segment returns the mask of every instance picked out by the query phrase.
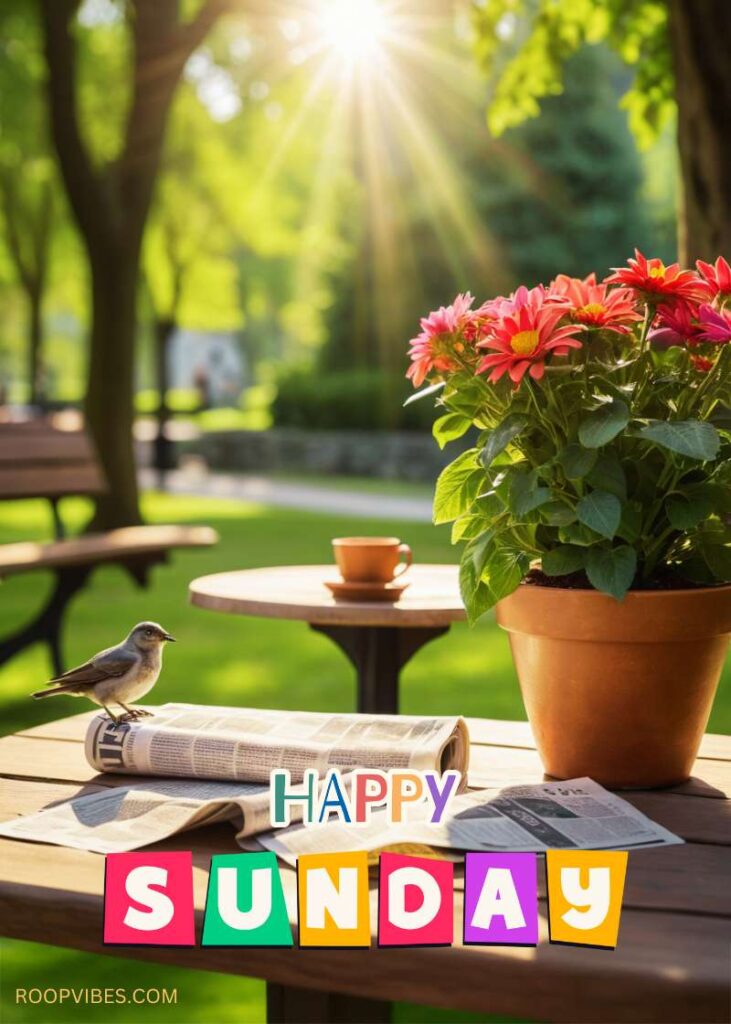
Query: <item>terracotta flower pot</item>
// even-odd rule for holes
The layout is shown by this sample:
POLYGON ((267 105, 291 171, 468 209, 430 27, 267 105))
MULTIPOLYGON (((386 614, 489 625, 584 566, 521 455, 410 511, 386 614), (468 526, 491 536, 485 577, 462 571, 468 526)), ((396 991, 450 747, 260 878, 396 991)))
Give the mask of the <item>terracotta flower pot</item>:
POLYGON ((709 716, 731 633, 731 586, 687 590, 630 592, 621 603, 595 591, 523 585, 496 606, 497 623, 508 632, 525 706, 546 772, 555 778, 589 777, 611 787, 658 787, 679 783, 689 777, 709 716))

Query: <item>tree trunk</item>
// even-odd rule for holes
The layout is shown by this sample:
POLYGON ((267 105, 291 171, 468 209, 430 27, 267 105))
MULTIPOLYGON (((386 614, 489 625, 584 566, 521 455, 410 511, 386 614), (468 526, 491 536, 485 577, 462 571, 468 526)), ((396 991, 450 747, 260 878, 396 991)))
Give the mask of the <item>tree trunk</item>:
POLYGON ((683 264, 690 265, 698 258, 710 261, 720 254, 729 256, 731 252, 731 132, 729 125, 731 102, 731 2, 724 0, 670 0, 670 30, 678 114, 678 140, 683 188, 683 207, 679 221, 679 256, 683 264))
POLYGON ((92 528, 109 529, 141 522, 132 438, 134 415, 134 379, 136 315, 136 294, 139 266, 139 253, 119 247, 90 260, 92 287, 92 320, 88 385, 85 408, 87 420, 108 482, 109 493, 99 497, 92 528))
POLYGON ((28 369, 29 391, 29 404, 34 407, 43 405, 46 397, 45 390, 40 383, 43 369, 41 360, 43 336, 42 315, 42 288, 31 288, 27 291, 28 305, 28 369))
POLYGON ((92 287, 92 325, 86 415, 111 492, 98 500, 92 527, 107 529, 141 522, 133 450, 136 296, 142 238, 154 188, 171 100, 187 59, 227 4, 227 0, 206 0, 189 23, 180 22, 180 0, 137 0, 129 5, 134 46, 132 97, 126 123, 122 152, 114 164, 99 170, 88 153, 79 124, 76 90, 76 48, 72 24, 77 14, 78 0, 41 0, 48 82, 51 129, 69 201, 88 253, 92 287))

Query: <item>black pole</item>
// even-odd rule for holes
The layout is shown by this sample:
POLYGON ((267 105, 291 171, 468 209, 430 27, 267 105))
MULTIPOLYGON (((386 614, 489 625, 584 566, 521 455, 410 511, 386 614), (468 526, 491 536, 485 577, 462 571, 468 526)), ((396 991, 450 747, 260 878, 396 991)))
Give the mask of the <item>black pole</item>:
POLYGON ((158 475, 158 485, 164 490, 166 473, 176 466, 174 443, 168 435, 168 425, 170 418, 170 411, 167 401, 169 386, 168 364, 169 360, 169 343, 176 326, 172 319, 158 319, 155 325, 156 375, 159 398, 157 410, 157 431, 154 443, 153 465, 158 475))

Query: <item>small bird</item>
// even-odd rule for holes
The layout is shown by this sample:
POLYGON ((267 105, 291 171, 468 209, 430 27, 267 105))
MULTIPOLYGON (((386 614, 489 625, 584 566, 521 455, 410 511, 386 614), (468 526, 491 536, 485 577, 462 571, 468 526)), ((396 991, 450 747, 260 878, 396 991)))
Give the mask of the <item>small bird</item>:
POLYGON ((165 643, 176 639, 155 622, 145 621, 135 626, 122 643, 99 652, 87 662, 52 679, 46 685, 51 688, 35 692, 30 696, 39 699, 61 694, 86 697, 103 708, 115 723, 126 721, 152 713, 140 709, 130 708, 128 704, 146 695, 155 685, 162 667, 162 650, 165 643), (108 704, 118 704, 126 714, 114 716, 108 704))

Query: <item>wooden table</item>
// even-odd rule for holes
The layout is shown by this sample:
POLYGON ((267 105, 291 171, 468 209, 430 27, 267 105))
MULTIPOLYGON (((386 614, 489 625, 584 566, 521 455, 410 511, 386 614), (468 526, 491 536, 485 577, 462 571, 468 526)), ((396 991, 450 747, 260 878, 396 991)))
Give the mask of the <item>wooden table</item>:
MULTIPOLYGON (((474 947, 421 948, 359 951, 131 947, 106 949, 101 943, 104 858, 94 853, 0 839, 0 923, 4 935, 88 951, 264 978, 268 983, 269 1021, 382 1021, 388 1019, 388 1001, 399 1000, 533 1020, 622 1022, 728 1021, 731 920, 731 737, 706 736, 690 782, 661 792, 637 792, 621 794, 648 816, 687 839, 687 845, 631 852, 618 948, 612 952, 548 944, 544 888, 540 895, 541 939, 538 948, 474 947)), ((84 759, 82 740, 90 713, 32 729, 0 740, 0 813, 5 818, 32 811, 80 793, 128 783, 124 776, 95 776, 84 759)), ((472 740, 470 781, 494 787, 540 781, 543 775, 526 723, 468 719, 472 740)), ((211 854, 237 851, 231 826, 223 824, 183 834, 154 848, 193 850, 198 942, 200 938, 211 854)), ((292 870, 284 868, 283 879, 291 920, 295 920, 296 879, 292 870)), ((462 892, 455 893, 455 938, 462 934, 462 892)), ((376 921, 377 892, 371 891, 371 920, 376 921)))
POLYGON ((334 565, 291 566, 255 569, 210 575, 194 580, 189 587, 190 600, 194 605, 214 611, 245 615, 304 621, 313 629, 331 638, 344 652, 357 671, 357 710, 366 713, 397 713, 400 670, 424 644, 448 631, 450 624, 466 618, 459 591, 457 567, 453 565, 423 564, 413 566, 402 579, 410 584, 398 603, 335 601, 323 581, 341 579, 334 565))

